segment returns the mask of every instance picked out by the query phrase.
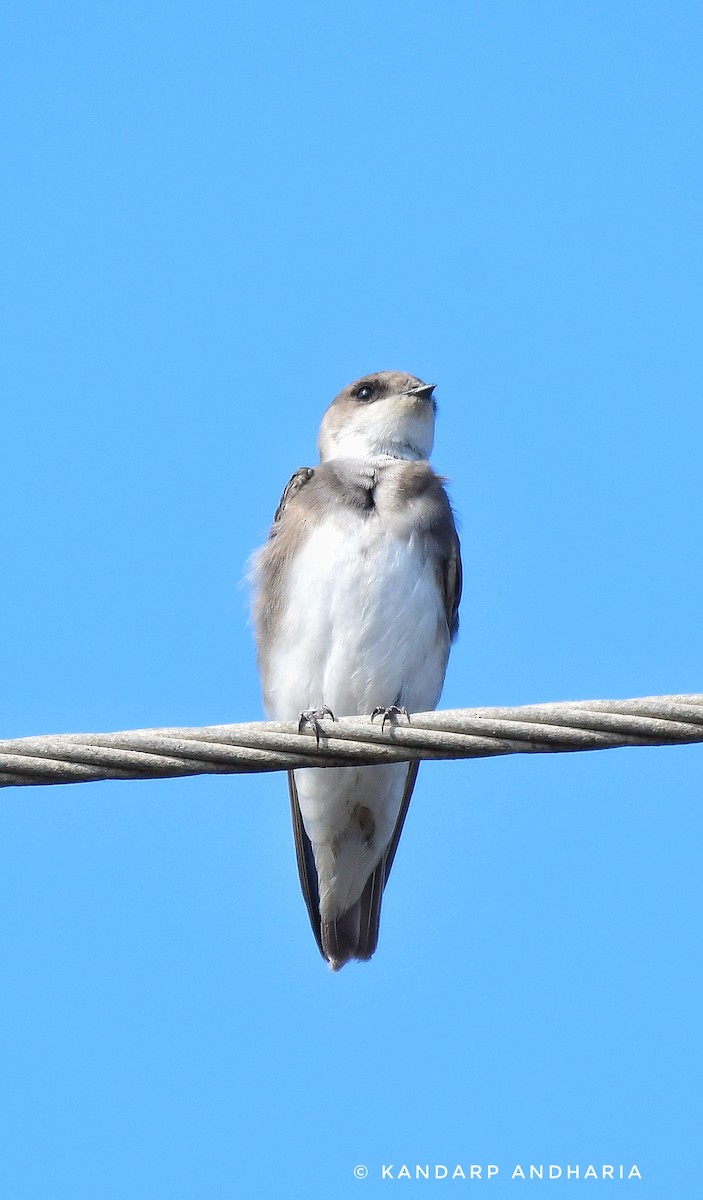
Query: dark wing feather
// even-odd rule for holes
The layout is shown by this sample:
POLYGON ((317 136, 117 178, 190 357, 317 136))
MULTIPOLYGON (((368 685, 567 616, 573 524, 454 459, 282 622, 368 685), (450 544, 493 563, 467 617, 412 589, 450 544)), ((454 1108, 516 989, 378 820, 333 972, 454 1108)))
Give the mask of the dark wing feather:
POLYGON ((443 560, 441 578, 446 616, 452 642, 456 638, 459 626, 459 617, 458 612, 462 589, 462 568, 459 538, 452 523, 452 541, 450 554, 443 560))
POLYGON ((274 515, 274 527, 280 520, 288 504, 292 498, 312 477, 315 469, 307 467, 302 467, 295 472, 284 489, 281 499, 274 515))
POLYGON ((384 871, 384 886, 388 879, 395 856, 416 781, 420 763, 417 759, 409 764, 404 791, 398 816, 394 830, 383 859, 384 871))
POLYGON ((319 907, 319 898, 318 879, 311 842, 304 828, 293 771, 288 771, 289 791, 296 857, 301 887, 314 935, 321 953, 323 953, 319 907))

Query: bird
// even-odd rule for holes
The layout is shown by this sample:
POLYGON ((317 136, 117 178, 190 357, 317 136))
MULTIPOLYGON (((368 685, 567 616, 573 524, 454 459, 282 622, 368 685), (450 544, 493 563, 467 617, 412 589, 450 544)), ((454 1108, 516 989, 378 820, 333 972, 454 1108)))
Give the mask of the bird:
MULTIPOLYGON (((443 480, 429 464, 436 416, 435 386, 403 372, 383 371, 366 375, 341 390, 324 413, 318 439, 319 465, 297 469, 284 489, 266 544, 253 556, 253 620, 264 707, 268 719, 310 725, 318 736, 322 716, 382 715, 382 726, 437 707, 442 688, 451 644, 457 633, 462 581, 461 553, 455 520, 443 480)), ((312 929, 322 956, 335 972, 352 960, 369 960, 377 948, 382 897, 418 774, 418 762, 292 770, 287 774, 298 871, 312 929)))

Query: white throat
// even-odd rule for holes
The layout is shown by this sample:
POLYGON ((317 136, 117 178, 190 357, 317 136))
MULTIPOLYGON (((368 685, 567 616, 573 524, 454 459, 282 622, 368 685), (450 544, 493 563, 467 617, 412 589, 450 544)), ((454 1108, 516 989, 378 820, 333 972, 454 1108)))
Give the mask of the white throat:
POLYGON ((431 453, 434 437, 434 413, 430 406, 407 402, 404 397, 398 397, 396 403, 392 398, 369 406, 357 405, 342 412, 332 405, 322 422, 318 444, 321 462, 341 457, 363 459, 384 456, 411 461, 427 460, 431 453))
POLYGON ((364 459, 384 457, 417 461, 427 457, 422 448, 405 441, 393 438, 381 440, 369 437, 359 430, 341 431, 335 439, 327 443, 323 454, 321 448, 321 461, 337 458, 355 458, 364 459))

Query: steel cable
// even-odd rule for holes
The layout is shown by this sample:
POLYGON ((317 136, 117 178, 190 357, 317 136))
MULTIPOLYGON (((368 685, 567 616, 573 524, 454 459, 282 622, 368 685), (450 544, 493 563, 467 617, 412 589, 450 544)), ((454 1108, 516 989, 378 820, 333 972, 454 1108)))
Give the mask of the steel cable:
POLYGON ((703 742, 703 694, 647 697, 627 700, 575 701, 521 706, 436 711, 395 718, 384 725, 365 716, 319 721, 319 744, 309 726, 299 732, 296 724, 268 722, 188 728, 147 729, 112 733, 47 735, 0 741, 0 786, 60 784, 111 779, 163 778, 214 773, 227 774, 284 770, 296 767, 358 765, 417 759, 452 759, 485 757, 515 753, 549 753, 703 742))

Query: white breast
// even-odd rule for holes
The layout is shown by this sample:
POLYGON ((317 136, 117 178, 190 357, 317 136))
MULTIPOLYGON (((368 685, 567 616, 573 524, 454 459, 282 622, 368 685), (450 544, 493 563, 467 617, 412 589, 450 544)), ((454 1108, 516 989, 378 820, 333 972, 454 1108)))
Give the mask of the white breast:
POLYGON ((423 538, 415 533, 401 539, 394 535, 389 522, 381 522, 376 513, 363 515, 348 511, 315 527, 290 566, 285 616, 278 627, 268 666, 267 709, 272 719, 296 720, 302 710, 327 705, 336 716, 371 713, 372 708, 396 703, 416 712, 431 709, 437 704, 445 672, 449 641, 443 602, 423 538))

